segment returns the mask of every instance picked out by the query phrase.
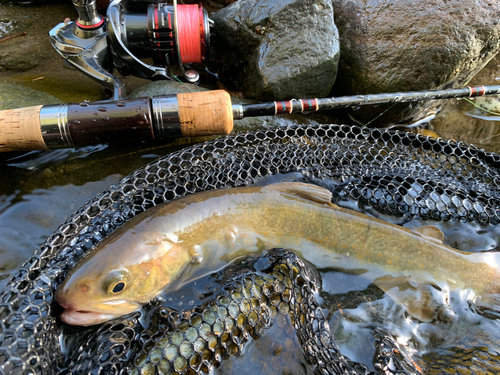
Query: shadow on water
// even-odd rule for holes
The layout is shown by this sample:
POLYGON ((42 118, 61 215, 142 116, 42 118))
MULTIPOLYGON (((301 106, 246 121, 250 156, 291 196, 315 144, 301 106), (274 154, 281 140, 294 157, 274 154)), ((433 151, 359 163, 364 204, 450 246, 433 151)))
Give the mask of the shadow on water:
MULTIPOLYGON (((444 138, 460 140, 477 146, 496 153, 500 152, 500 95, 478 98, 472 101, 462 100, 451 100, 446 102, 442 109, 435 118, 430 123, 430 129, 435 131, 438 135, 444 138)), ((497 56, 480 72, 473 79, 470 83, 472 85, 496 85, 500 84, 500 56, 497 56)))

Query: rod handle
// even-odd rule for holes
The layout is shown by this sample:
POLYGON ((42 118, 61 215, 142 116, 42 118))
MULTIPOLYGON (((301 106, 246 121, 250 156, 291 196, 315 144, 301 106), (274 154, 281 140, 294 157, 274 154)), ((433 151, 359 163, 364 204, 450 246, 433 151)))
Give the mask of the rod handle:
POLYGON ((212 91, 207 91, 191 93, 183 93, 177 94, 179 117, 182 135, 187 137, 213 135, 222 135, 229 134, 233 128, 233 115, 231 99, 229 94, 223 90, 216 90, 212 91))
POLYGON ((43 106, 34 106, 0 111, 0 152, 36 150, 44 150, 48 149, 43 139, 40 124, 40 111, 43 106))

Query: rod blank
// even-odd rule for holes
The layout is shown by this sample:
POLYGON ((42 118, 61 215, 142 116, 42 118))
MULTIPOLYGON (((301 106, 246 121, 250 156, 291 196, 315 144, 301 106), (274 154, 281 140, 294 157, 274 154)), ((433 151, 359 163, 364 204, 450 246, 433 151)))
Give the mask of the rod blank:
POLYGON ((229 94, 222 90, 208 91, 165 96, 135 98, 123 100, 89 103, 79 103, 30 107, 12 110, 0 111, 0 152, 13 151, 40 150, 54 148, 83 146, 100 143, 158 141, 183 136, 227 135, 233 128, 233 119, 240 119, 245 117, 270 116, 293 112, 304 113, 331 109, 378 104, 418 102, 427 100, 471 97, 500 94, 500 86, 475 86, 456 89, 405 92, 324 98, 298 99, 247 105, 232 105, 229 94))
POLYGON ((360 106, 381 104, 404 103, 426 101, 435 99, 470 98, 487 95, 500 94, 500 86, 495 86, 468 86, 464 88, 454 89, 405 92, 363 95, 325 98, 299 99, 287 101, 278 101, 266 103, 247 105, 242 106, 241 114, 243 115, 237 118, 259 116, 271 116, 285 113, 300 112, 308 112, 360 106))

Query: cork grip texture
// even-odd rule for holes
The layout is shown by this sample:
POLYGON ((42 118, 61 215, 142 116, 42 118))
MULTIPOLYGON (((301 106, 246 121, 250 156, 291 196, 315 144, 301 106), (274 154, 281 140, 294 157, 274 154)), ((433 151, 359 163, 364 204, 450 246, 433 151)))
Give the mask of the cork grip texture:
POLYGON ((41 133, 40 124, 40 111, 43 106, 34 106, 16 109, 0 111, 0 152, 14 151, 43 150, 47 149, 41 133))
POLYGON ((190 136, 221 135, 230 133, 233 128, 233 116, 231 100, 229 94, 222 90, 179 94, 177 95, 180 121, 182 136, 190 136))

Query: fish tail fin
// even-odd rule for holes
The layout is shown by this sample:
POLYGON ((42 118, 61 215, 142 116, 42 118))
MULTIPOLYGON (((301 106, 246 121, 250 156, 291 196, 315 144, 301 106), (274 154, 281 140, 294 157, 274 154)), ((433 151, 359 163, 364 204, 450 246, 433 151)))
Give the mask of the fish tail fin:
POLYGON ((265 188, 267 189, 271 189, 284 194, 302 198, 317 203, 321 204, 325 204, 335 206, 332 202, 332 193, 328 190, 322 187, 316 185, 298 182, 287 182, 283 183, 279 183, 267 185, 265 188))

